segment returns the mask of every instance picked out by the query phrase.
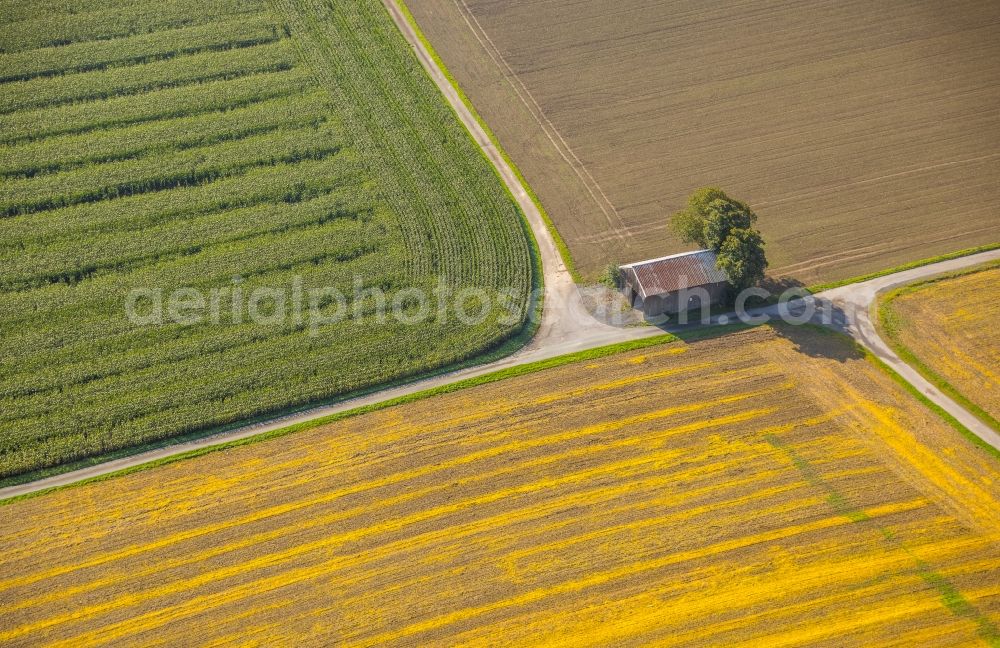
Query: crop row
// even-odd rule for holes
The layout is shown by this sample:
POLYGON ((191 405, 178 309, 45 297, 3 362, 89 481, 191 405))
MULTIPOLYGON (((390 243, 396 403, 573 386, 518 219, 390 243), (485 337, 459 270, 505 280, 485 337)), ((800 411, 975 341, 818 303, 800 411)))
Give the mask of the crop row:
MULTIPOLYGON (((124 229, 108 233, 102 232, 60 240, 53 244, 26 247, 15 255, 0 255, 0 290, 22 290, 27 287, 60 281, 76 281, 97 271, 115 270, 193 250, 206 250, 218 244, 302 227, 346 214, 345 199, 340 193, 329 193, 301 202, 262 203, 254 206, 169 221, 137 231, 124 229)), ((353 192, 360 198, 364 194, 352 186, 353 192)), ((350 214, 357 214, 360 209, 351 209, 350 214)))
MULTIPOLYGON (((531 280, 530 255, 518 209, 405 44, 379 1, 287 3, 276 6, 289 24, 273 26, 307 63, 283 72, 261 73, 120 97, 0 115, 0 138, 16 145, 0 150, 0 169, 10 170, 0 190, 0 277, 0 477, 269 413, 442 367, 496 346, 521 328, 497 302, 477 325, 434 319, 415 324, 351 319, 316 327, 290 319, 268 326, 241 322, 224 312, 219 323, 138 325, 127 319, 123 305, 131 289, 194 287, 202 290, 267 287, 335 287, 350 296, 356 277, 392 292, 415 286, 430 293, 441 278, 453 286, 516 291, 523 306, 531 280)), ((121 92, 130 82, 100 82, 119 74, 160 69, 163 82, 177 82, 194 54, 160 60, 135 44, 141 37, 124 39, 102 51, 96 43, 83 67, 121 46, 130 61, 155 61, 144 65, 37 78, 35 98, 80 98, 97 86, 121 92)), ((209 24, 211 12, 193 7, 185 25, 209 24)), ((219 43, 235 31, 232 20, 217 21, 219 43)), ((248 22, 266 20, 262 12, 248 15, 248 22)))
POLYGON ((77 12, 90 12, 107 8, 107 0, 73 0, 72 5, 64 0, 0 0, 0 25, 6 25, 43 16, 52 16, 62 14, 70 10, 77 12))
POLYGON ((34 9, 23 20, 0 25, 0 52, 9 53, 86 41, 108 40, 159 30, 182 27, 212 21, 224 16, 248 14, 262 8, 262 3, 243 0, 169 0, 164 2, 136 2, 116 3, 78 13, 65 13, 65 3, 50 12, 44 12, 32 2, 23 3, 34 9))
POLYGON ((339 136, 327 125, 289 130, 283 130, 207 146, 188 149, 153 157, 90 165, 68 171, 9 181, 0 186, 0 216, 30 213, 74 204, 190 185, 225 176, 255 166, 263 166, 309 159, 320 159, 340 149, 339 136))
MULTIPOLYGON (((66 361, 62 348, 80 343, 92 343, 99 348, 101 340, 137 329, 125 319, 124 305, 128 293, 136 287, 163 288, 168 291, 178 287, 190 287, 207 291, 214 287, 232 286, 235 276, 250 285, 256 281, 268 284, 285 271, 300 273, 315 266, 326 266, 329 280, 349 287, 355 271, 351 264, 341 261, 357 257, 355 250, 370 252, 392 244, 378 245, 389 233, 381 219, 368 217, 353 219, 335 219, 321 225, 271 233, 157 260, 149 264, 96 275, 77 287, 57 284, 31 291, 30 298, 49 297, 44 313, 25 310, 4 313, 17 323, 0 342, 5 371, 15 371, 19 365, 18 356, 30 364, 32 356, 52 352, 66 361), (349 228, 353 232, 343 244, 338 237, 349 228), (357 236, 363 231, 368 234, 367 238, 357 236)), ((165 327, 162 331, 154 326, 151 334, 171 339, 176 334, 165 327)), ((16 303, 21 293, 6 293, 2 299, 16 303)), ((91 353, 90 347, 84 344, 75 350, 86 355, 91 353)))
POLYGON ((0 143, 7 144, 64 134, 83 133, 99 129, 237 108, 268 99, 292 95, 308 88, 312 83, 308 70, 297 67, 287 71, 253 74, 233 79, 214 81, 110 99, 0 115, 0 143))
POLYGON ((298 34, 311 60, 327 62, 313 66, 327 87, 348 114, 356 142, 375 167, 375 178, 394 178, 382 187, 400 221, 410 253, 411 272, 440 274, 454 284, 513 286, 527 291, 529 255, 517 208, 503 190, 485 159, 477 150, 403 42, 380 3, 367 0, 335 7, 322 2, 285 0, 279 3, 294 33, 298 34), (427 123, 438 123, 437 129, 426 128, 427 123))
MULTIPOLYGON (((185 266, 209 268, 203 277, 185 271, 190 287, 199 288, 206 294, 213 288, 233 289, 235 275, 240 277, 240 287, 248 293, 258 286, 287 287, 296 274, 302 279, 305 289, 326 285, 337 286, 349 294, 353 275, 349 264, 334 263, 332 259, 355 259, 362 255, 385 250, 380 244, 386 238, 378 232, 378 223, 369 215, 360 213, 350 197, 333 197, 311 206, 289 211, 299 221, 283 228, 277 225, 269 232, 256 232, 201 248, 196 245, 186 253, 160 259, 130 271, 123 269, 117 274, 147 281, 136 286, 159 286, 154 275, 157 270, 173 272, 185 266), (240 254, 254 255, 255 260, 245 271, 224 275, 210 264, 229 264, 240 254), (311 263, 315 259, 325 260, 320 263, 311 263)), ((229 329, 255 328, 249 321, 241 327, 232 318, 228 300, 219 320, 222 326, 193 327, 179 340, 175 326, 143 328, 132 325, 124 318, 123 296, 115 295, 109 299, 95 301, 78 310, 79 319, 76 330, 62 338, 62 346, 52 347, 49 354, 39 348, 24 356, 28 364, 11 367, 0 380, 0 397, 22 396, 45 390, 65 390, 78 383, 92 383, 96 378, 119 374, 125 359, 139 350, 156 354, 176 344, 188 349, 190 340, 206 335, 199 343, 214 345, 215 339, 227 337, 229 329), (74 361, 91 355, 83 342, 107 347, 107 351, 74 368, 74 361), (58 364, 42 363, 42 355, 48 360, 58 359, 58 364)), ((50 335, 61 328, 61 313, 51 319, 35 322, 50 335)), ((25 415, 11 411, 0 415, 0 421, 25 415)), ((37 333, 25 331, 24 340, 41 337, 37 333)), ((265 337, 274 333, 262 326, 265 337)), ((179 358, 173 354, 168 360, 172 362, 179 358)))
MULTIPOLYGON (((0 380, 0 397, 13 397, 63 389, 73 385, 124 374, 159 365, 164 365, 209 352, 223 352, 245 342, 274 336, 274 330, 248 322, 235 322, 231 313, 231 301, 227 301, 220 315, 221 326, 190 326, 180 336, 176 327, 135 327, 124 318, 120 296, 113 299, 88 304, 79 310, 78 328, 58 345, 46 345, 49 339, 63 330, 61 313, 51 320, 35 317, 44 331, 18 331, 19 343, 41 342, 42 346, 27 353, 16 363, 0 357, 0 365, 5 369, 0 380)), ((350 264, 320 263, 297 263, 281 269, 240 276, 240 289, 247 295, 258 287, 290 288, 294 281, 300 281, 303 291, 330 286, 342 290, 347 297, 353 294, 355 273, 362 273, 366 286, 380 286, 388 292, 410 285, 399 269, 381 262, 379 257, 393 253, 391 234, 381 228, 378 217, 363 215, 357 218, 367 235, 366 243, 374 254, 358 257, 350 264)), ((215 288, 228 291, 224 297, 229 300, 236 284, 233 277, 212 277, 207 279, 192 276, 192 282, 202 281, 194 287, 209 291, 215 288)), ((216 259, 237 252, 257 253, 262 241, 232 242, 212 252, 216 259)), ((128 276, 138 279, 147 278, 157 269, 177 269, 176 260, 161 260, 150 267, 130 272, 128 276)), ((326 229, 357 232, 358 223, 341 223, 326 229)), ((288 332, 299 330, 299 326, 290 320, 284 324, 288 332)), ((284 238, 276 233, 262 242, 271 244, 284 238)), ((196 261, 212 260, 203 255, 196 261)), ((95 281, 111 284, 102 277, 95 281)))
POLYGON ((31 176, 44 172, 69 169, 87 163, 110 162, 199 146, 260 134, 279 128, 320 123, 329 112, 329 97, 320 90, 310 93, 261 101, 228 111, 214 112, 141 123, 126 127, 46 138, 19 145, 0 145, 0 177, 31 176))
POLYGON ((0 114, 43 107, 53 107, 63 104, 135 94, 221 79, 241 77, 256 73, 289 70, 294 66, 296 55, 289 38, 266 44, 186 55, 144 64, 118 66, 101 70, 14 82, 3 85, 4 92, 0 97, 0 114))
POLYGON ((423 335, 415 339, 408 327, 396 323, 367 334, 351 322, 326 328, 320 336, 310 337, 303 331, 283 338, 271 338, 255 343, 245 339, 230 353, 201 355, 191 360, 153 368, 144 375, 131 375, 88 394, 67 393, 58 402, 61 407, 42 416, 17 421, 18 425, 0 424, 0 476, 12 475, 46 465, 98 454, 205 428, 235 422, 282 407, 294 407, 379 384, 407 374, 425 363, 443 364, 460 361, 488 347, 497 331, 459 327, 424 327, 423 335), (364 334, 364 345, 344 344, 345 340, 364 334), (370 353, 369 346, 379 349, 377 355, 370 353))
MULTIPOLYGON (((232 383, 246 383, 290 369, 295 372, 306 367, 309 373, 324 373, 335 382, 350 381, 349 387, 365 382, 372 366, 393 372, 393 362, 381 354, 385 347, 396 347, 410 354, 408 365, 444 354, 462 353, 461 345, 449 345, 442 333, 481 345, 497 334, 495 320, 473 328, 452 322, 425 322, 419 326, 403 325, 391 318, 371 331, 373 322, 345 320, 323 326, 312 341, 302 335, 308 323, 297 324, 289 317, 269 328, 256 324, 229 325, 222 328, 210 323, 191 326, 171 325, 151 336, 135 338, 132 348, 125 345, 126 336, 115 339, 115 356, 95 358, 87 367, 82 362, 74 368, 82 373, 78 382, 69 384, 55 372, 49 376, 62 398, 43 392, 2 401, 0 425, 9 432, 2 437, 48 435, 51 430, 17 422, 47 417, 55 412, 66 411, 73 402, 77 409, 100 409, 117 400, 145 410, 154 409, 143 399, 127 398, 141 384, 143 395, 172 394, 175 398, 197 400, 200 395, 192 391, 193 378, 204 377, 205 389, 232 391, 232 383), (280 356, 300 352, 290 345, 309 345, 304 356, 331 354, 354 360, 330 376, 330 367, 285 366, 280 356), (346 345, 343 340, 359 337, 365 344, 346 345), (382 338, 374 354, 370 338, 382 338), (229 372, 218 372, 219 363, 229 364, 229 372), (399 338, 389 344, 384 338, 399 338), (215 388, 210 377, 216 373, 215 388)), ((342 226, 323 240, 343 258, 358 259, 374 250, 357 235, 364 230, 342 226)), ((286 277, 274 273, 263 286, 292 288, 286 277)), ((324 277, 315 272, 310 285, 337 285, 338 277, 324 277)), ((5 381, 5 391, 21 392, 23 384, 5 381)), ((326 395, 344 392, 336 385, 327 386, 326 395)), ((256 287, 251 278, 242 285, 248 291, 256 287)), ((330 263, 325 266, 337 272, 336 264, 330 263)))
MULTIPOLYGON (((403 83, 401 77, 411 73, 405 66, 379 69, 383 62, 364 58, 362 39, 383 45, 385 36, 357 24, 344 24, 342 13, 354 9, 344 6, 338 11, 324 5, 305 6, 287 0, 280 5, 284 15, 301 41, 324 85, 337 99, 337 104, 349 114, 348 121, 354 125, 357 144, 367 151, 379 151, 378 155, 370 155, 375 178, 393 178, 394 182, 381 187, 398 215, 410 253, 408 259, 410 274, 415 276, 436 272, 454 281, 454 273, 450 263, 457 260, 441 248, 442 238, 450 234, 444 224, 437 220, 452 217, 451 211, 458 205, 448 205, 444 194, 450 188, 436 185, 433 176, 440 173, 439 166, 419 163, 428 159, 419 152, 420 141, 425 135, 419 127, 423 123, 421 109, 439 104, 439 100, 428 104, 426 93, 400 95, 401 88, 387 85, 403 83), (353 29, 360 29, 356 38, 353 29)), ((439 137, 445 135, 444 125, 451 121, 444 117, 439 137)))
POLYGON ((186 254, 153 260, 144 265, 94 276, 84 283, 89 299, 77 302, 73 289, 59 283, 33 292, 48 292, 54 300, 65 296, 63 307, 50 303, 45 313, 21 312, 10 315, 17 325, 0 343, 6 352, 0 358, 5 394, 19 394, 23 383, 37 386, 27 375, 47 369, 61 374, 65 367, 68 384, 78 371, 72 368, 79 363, 91 363, 91 371, 103 367, 97 375, 118 374, 121 364, 139 350, 146 354, 177 345, 185 349, 189 343, 212 345, 214 337, 224 338, 234 321, 223 312, 223 327, 185 330, 183 336, 168 326, 135 327, 123 314, 127 292, 137 287, 162 287, 168 292, 177 286, 192 287, 207 292, 215 288, 232 289, 237 279, 247 292, 258 286, 285 286, 298 276, 306 286, 335 286, 350 294, 355 277, 364 277, 365 281, 398 289, 412 284, 395 264, 387 265, 384 261, 400 251, 388 217, 365 212, 339 219, 361 222, 367 237, 361 244, 378 255, 355 257, 352 263, 335 263, 336 250, 316 247, 307 240, 312 236, 343 230, 345 222, 326 223, 322 227, 276 232, 238 241, 222 243, 206 250, 193 250, 186 254), (251 261, 240 265, 241 256, 253 255, 251 261))
POLYGON ((25 80, 70 72, 79 72, 102 69, 115 65, 143 63, 184 54, 242 47, 276 41, 280 35, 273 22, 264 17, 242 17, 218 22, 213 22, 170 30, 141 34, 120 39, 83 42, 0 55, 0 83, 25 80))
MULTIPOLYGON (((319 241, 309 241, 310 231, 292 230, 265 234, 248 240, 192 250, 186 254, 156 259, 145 265, 127 266, 116 272, 97 273, 78 283, 54 283, 23 291, 0 293, 0 311, 6 335, 0 341, 0 363, 15 361, 16 356, 27 356, 48 348, 58 348, 70 341, 86 337, 86 320, 92 314, 99 319, 121 311, 126 295, 137 286, 164 287, 169 290, 178 287, 209 288, 216 285, 227 285, 236 276, 246 277, 265 274, 336 256, 319 241), (21 341, 33 339, 32 347, 23 347, 21 341), (59 327, 66 329, 60 334, 54 334, 59 327)), ((398 236, 398 230, 387 225, 386 215, 379 212, 381 217, 364 219, 394 237, 398 236)), ((100 326, 94 329, 101 334, 110 333, 112 329, 100 326)), ((354 274, 348 265, 342 269, 348 277, 354 274)), ((389 241, 394 254, 398 252, 397 242, 389 241)), ((425 277, 413 285, 434 279, 425 277)), ((385 262, 396 262, 386 257, 385 262)))
MULTIPOLYGON (((379 45, 393 42, 396 30, 379 3, 363 2, 343 8, 332 16, 341 34, 348 34, 353 41, 350 52, 341 52, 337 58, 349 67, 345 71, 351 79, 358 79, 364 69, 374 70, 379 82, 373 85, 378 94, 363 86, 347 85, 353 94, 347 103, 355 105, 361 101, 387 105, 391 114, 403 114, 412 125, 436 119, 457 126, 439 134, 414 128, 405 138, 393 138, 394 126, 380 114, 381 120, 368 119, 374 131, 382 132, 378 139, 393 139, 403 160, 395 173, 410 173, 431 210, 418 215, 416 227, 434 230, 433 248, 437 259, 448 259, 449 265, 434 269, 451 277, 456 284, 511 286, 526 290, 530 274, 520 270, 530 263, 517 207, 507 196, 485 160, 454 119, 448 120, 450 109, 438 99, 436 90, 427 81, 425 74, 406 48, 379 45), (464 160, 464 164, 439 164, 420 170, 419 159, 446 160, 464 160), (406 70, 405 74, 387 75, 385 70, 406 70), (361 33, 376 33, 376 38, 358 38, 361 33)), ((396 205, 409 204, 408 195, 398 195, 396 205)))
POLYGON ((355 172, 349 166, 354 158, 348 150, 338 155, 321 160, 307 160, 294 165, 280 165, 252 168, 241 173, 211 182, 159 192, 124 197, 111 201, 79 204, 41 214, 31 214, 7 218, 0 229, 0 256, 16 255, 26 250, 58 241, 70 241, 99 234, 110 235, 125 231, 140 231, 171 220, 181 220, 236 208, 252 206, 266 202, 297 202, 332 190, 346 174, 355 172))
MULTIPOLYGON (((206 376, 206 385, 211 385, 210 376, 218 369, 210 367, 217 359, 206 356, 210 353, 226 353, 231 367, 227 375, 216 376, 223 389, 232 374, 254 375, 267 368, 266 373, 274 373, 269 360, 277 360, 284 353, 294 353, 294 349, 281 350, 291 338, 298 338, 296 343, 314 344, 299 337, 303 325, 296 325, 288 319, 276 324, 274 329, 248 324, 207 331, 212 334, 195 340, 195 334, 205 333, 212 325, 186 328, 180 336, 179 326, 157 331, 156 340, 139 339, 145 346, 136 345, 130 357, 120 353, 126 349, 121 338, 116 341, 114 362, 105 362, 103 355, 95 359, 90 367, 77 366, 87 372, 77 385, 69 384, 57 374, 49 374, 59 384, 60 399, 43 394, 32 395, 5 402, 0 422, 5 426, 66 409, 65 397, 79 406, 108 405, 108 400, 121 393, 123 402, 130 400, 125 395, 141 383, 146 396, 163 392, 192 398, 198 396, 184 387, 185 377, 206 376), (144 363, 143 353, 149 353, 167 361, 153 364, 144 363), (101 365, 108 374, 95 377, 94 367, 101 365), (129 359, 139 359, 143 369, 128 365, 129 359), (135 381, 122 380, 122 366, 128 369, 126 378, 135 381)), ((353 368, 362 378, 366 373, 365 360, 378 366, 381 353, 373 356, 367 343, 369 335, 385 335, 387 326, 379 326, 377 331, 368 331, 369 324, 352 321, 328 325, 320 334, 324 347, 331 339, 328 334, 342 335, 340 343, 328 351, 358 356, 353 368), (342 340, 362 334, 364 345, 344 345, 342 340)), ((394 330, 403 342, 428 344, 439 333, 457 331, 470 340, 493 335, 489 328, 422 324, 394 330)), ((327 248, 337 250, 341 258, 354 258, 369 251, 361 230, 342 227, 324 240, 327 248)), ((331 285, 337 278, 314 277, 312 285, 331 285)), ((267 286, 290 285, 277 283, 284 278, 276 274, 266 279, 267 286)), ((440 340, 430 348, 456 350, 448 346, 446 340, 440 340)), ((419 360, 423 351, 410 347, 411 360, 419 360)), ((32 426, 16 426, 22 429, 21 435, 33 435, 32 426)), ((19 391, 22 385, 11 382, 7 385, 19 391)), ((244 286, 249 291, 255 285, 249 280, 244 286)), ((338 264, 325 264, 336 273, 338 264)), ((141 401, 131 406, 146 407, 141 401)))
MULTIPOLYGON (((32 449, 34 439, 66 436, 81 432, 97 433, 111 430, 131 418, 176 420, 174 412, 159 413, 161 409, 176 408, 186 403, 205 402, 204 418, 214 418, 214 407, 208 402, 215 397, 241 394, 284 373, 312 369, 319 357, 309 364, 304 364, 309 354, 300 347, 308 343, 303 332, 284 340, 278 331, 259 326, 246 326, 247 336, 235 339, 232 346, 215 355, 199 353, 185 360, 172 359, 167 363, 105 379, 90 380, 78 386, 60 387, 58 398, 45 394, 0 401, 3 419, 0 423, 0 448, 18 447, 32 449), (277 367, 267 366, 276 361, 277 367)), ((346 232, 338 241, 328 237, 326 244, 341 252, 343 258, 353 258, 365 251, 366 244, 346 232)), ((297 386, 281 379, 272 383, 276 392, 285 391, 285 397, 299 398, 297 386)), ((329 351, 350 353, 353 347, 325 336, 319 337, 322 343, 337 342, 329 351)), ((355 361, 338 366, 338 371, 350 369, 362 376, 367 372, 364 363, 355 361)), ((191 331, 175 324, 174 336, 186 338, 191 331)), ((140 434, 163 433, 163 429, 140 430, 140 434)), ((323 369, 330 379, 329 366, 323 369)))

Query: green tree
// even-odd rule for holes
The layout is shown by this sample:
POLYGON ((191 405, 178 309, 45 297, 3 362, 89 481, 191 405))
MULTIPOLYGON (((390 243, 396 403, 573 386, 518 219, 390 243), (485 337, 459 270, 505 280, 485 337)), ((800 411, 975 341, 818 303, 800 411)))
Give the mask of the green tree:
POLYGON ((754 285, 763 279, 768 264, 764 250, 765 244, 761 235, 757 230, 750 228, 732 229, 717 253, 717 267, 726 273, 735 292, 741 291, 754 285))
POLYGON ((751 228, 756 222, 757 216, 745 203, 731 198, 722 190, 716 187, 707 187, 698 190, 691 195, 685 208, 671 216, 670 227, 681 239, 707 249, 718 251, 731 230, 751 228))
POLYGON ((703 225, 703 235, 704 247, 718 252, 726 240, 734 230, 745 229, 751 229, 757 220, 757 216, 745 204, 728 199, 717 199, 708 204, 703 225))
POLYGON ((705 225, 709 211, 709 205, 717 200, 729 200, 721 189, 714 187, 707 187, 698 190, 691 195, 685 208, 672 216, 670 222, 671 229, 683 240, 693 243, 704 248, 708 247, 705 237, 705 225))
POLYGON ((717 265, 729 275, 733 288, 737 291, 750 287, 763 278, 767 264, 762 236, 754 227, 758 217, 747 204, 727 196, 721 188, 707 187, 695 191, 688 200, 686 207, 672 216, 670 222, 671 229, 683 240, 715 252, 718 258, 717 265))
POLYGON ((612 289, 618 289, 622 287, 623 283, 623 274, 618 264, 613 263, 606 266, 598 281, 612 289))
POLYGON ((681 240, 692 243, 702 248, 707 247, 704 237, 704 219, 697 213, 688 209, 684 209, 676 213, 671 217, 670 224, 670 228, 681 240))

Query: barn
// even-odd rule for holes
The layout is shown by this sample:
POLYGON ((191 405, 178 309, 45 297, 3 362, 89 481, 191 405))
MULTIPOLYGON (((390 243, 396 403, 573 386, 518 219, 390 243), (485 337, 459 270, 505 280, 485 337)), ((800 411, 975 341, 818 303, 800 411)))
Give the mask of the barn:
POLYGON ((709 250, 697 250, 629 264, 620 267, 625 294, 631 305, 649 316, 672 314, 722 302, 726 296, 728 288, 728 278, 724 272, 716 267, 716 254, 709 250))

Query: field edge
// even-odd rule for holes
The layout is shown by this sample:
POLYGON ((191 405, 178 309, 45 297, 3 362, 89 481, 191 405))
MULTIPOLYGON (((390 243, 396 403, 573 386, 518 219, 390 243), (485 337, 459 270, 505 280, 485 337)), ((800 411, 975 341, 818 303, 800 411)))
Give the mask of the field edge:
MULTIPOLYGON (((487 364, 516 353, 533 339, 540 325, 544 296, 544 278, 541 256, 537 241, 526 216, 496 170, 463 124, 462 129, 476 153, 485 160, 496 181, 503 190, 517 216, 517 226, 525 239, 529 260, 530 275, 527 308, 519 326, 472 355, 444 365, 404 373, 391 380, 344 393, 285 407, 278 407, 235 421, 203 427, 177 435, 103 452, 0 478, 0 488, 15 486, 132 456, 151 450, 219 435, 249 425, 272 420, 345 401, 472 367, 487 364)), ((435 95, 453 113, 450 105, 426 74, 414 55, 413 63, 434 89, 435 95)), ((412 49, 402 33, 394 25, 393 33, 407 53, 413 55, 412 49)), ((267 3, 268 9, 275 18, 279 15, 273 4, 267 3)), ((308 62, 296 54, 302 65, 308 68, 308 62)), ((392 25, 391 16, 386 17, 392 25)))
MULTIPOLYGON (((900 317, 893 307, 894 300, 901 296, 912 293, 935 283, 973 274, 992 268, 1000 267, 1000 262, 994 261, 982 265, 942 274, 938 276, 918 281, 895 289, 879 297, 875 307, 876 313, 875 321, 878 332, 890 347, 904 362, 912 367, 928 381, 995 431, 1000 432, 1000 422, 979 406, 970 400, 942 376, 927 365, 911 350, 903 344, 899 338, 900 317)), ((979 440, 993 451, 1000 458, 1000 451, 979 440)), ((963 425, 962 429, 971 434, 963 425)))
MULTIPOLYGON (((720 331, 720 327, 712 327, 690 332, 681 337, 669 333, 598 347, 515 366, 432 388, 290 425, 277 429, 177 454, 66 484, 0 499, 0 506, 67 489, 111 479, 224 450, 274 439, 341 420, 481 385, 539 372, 551 368, 644 348, 720 335, 745 326, 739 325, 720 331)), ((0 484, 4 487, 29 483, 43 477, 66 473, 85 466, 79 466, 14 483, 0 484)), ((133 456, 153 447, 137 449, 118 458, 133 456)), ((95 465, 103 462, 95 461, 85 465, 95 465)), ((204 438, 212 435, 205 434, 195 438, 204 438)), ((176 438, 175 441, 193 440, 176 438)))
POLYGON ((806 287, 807 291, 814 294, 856 283, 862 282, 921 267, 993 250, 1000 249, 1000 241, 944 254, 913 261, 867 274, 827 283, 816 284, 806 287))
MULTIPOLYGON (((445 77, 454 89, 457 95, 486 134, 495 148, 514 173, 529 198, 538 210, 553 240, 563 262, 574 282, 580 284, 585 283, 575 265, 570 250, 536 194, 518 167, 507 153, 490 127, 480 115, 444 62, 420 28, 415 18, 406 5, 406 0, 382 0, 396 6, 445 77)), ((532 242, 535 237, 531 234, 532 242)))
MULTIPOLYGON (((225 450, 275 439, 349 418, 478 386, 534 373, 561 366, 655 346, 713 338, 756 327, 740 323, 726 325, 702 327, 681 333, 670 333, 597 347, 503 369, 371 404, 283 427, 278 429, 185 452, 73 482, 0 499, 0 507, 56 492, 108 480, 225 450)), ((902 389, 974 445, 1000 462, 1000 451, 986 443, 944 410, 931 401, 884 362, 848 335, 815 324, 803 324, 820 334, 839 338, 863 355, 865 359, 885 374, 902 389)), ((55 474, 71 472, 67 469, 55 474)))

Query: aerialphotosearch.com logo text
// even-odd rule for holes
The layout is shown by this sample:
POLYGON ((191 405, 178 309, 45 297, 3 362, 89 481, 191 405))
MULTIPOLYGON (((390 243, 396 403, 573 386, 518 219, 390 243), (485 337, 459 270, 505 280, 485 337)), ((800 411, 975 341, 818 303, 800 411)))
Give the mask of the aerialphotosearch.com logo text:
MULTIPOLYGON (((534 306, 542 296, 538 289, 527 296, 514 289, 501 290, 475 287, 456 288, 441 279, 434 288, 408 287, 393 289, 366 285, 362 277, 354 277, 352 290, 345 292, 333 286, 306 287, 302 277, 296 275, 287 286, 249 286, 238 276, 228 286, 208 288, 183 287, 174 289, 155 287, 136 287, 129 292, 125 302, 125 313, 129 322, 136 326, 183 325, 189 326, 202 324, 229 325, 289 326, 306 329, 311 336, 319 335, 323 328, 346 321, 382 325, 391 320, 403 325, 417 325, 431 321, 440 324, 455 322, 468 326, 477 326, 489 321, 508 327, 539 316, 534 306)), ((677 290, 675 303, 690 306, 675 315, 646 317, 649 323, 655 325, 727 324, 736 321, 754 325, 777 319, 792 324, 815 322, 830 324, 837 317, 831 304, 814 300, 809 293, 799 288, 787 289, 775 300, 771 292, 759 287, 749 288, 736 295, 730 313, 712 316, 712 297, 704 288, 696 286, 677 290)), ((626 326, 627 312, 612 300, 590 299, 590 312, 570 308, 570 317, 592 317, 611 325, 626 326)), ((568 304, 546 303, 546 309, 568 308, 568 304)), ((607 290, 602 288, 581 288, 583 292, 607 290)))
POLYGON ((346 321, 383 324, 391 320, 406 325, 416 325, 432 320, 442 324, 455 321, 468 326, 475 326, 491 320, 502 326, 512 326, 522 321, 533 298, 527 300, 521 291, 472 287, 455 288, 441 279, 432 290, 413 286, 390 291, 378 286, 366 286, 362 277, 355 277, 349 294, 333 286, 305 287, 302 276, 295 276, 288 285, 247 287, 241 277, 234 277, 231 286, 207 288, 184 287, 173 289, 154 287, 136 287, 130 290, 125 300, 125 313, 130 323, 139 326, 157 326, 166 324, 191 325, 205 324, 234 325, 249 323, 262 326, 290 326, 308 329, 309 335, 318 335, 324 327, 346 321))

